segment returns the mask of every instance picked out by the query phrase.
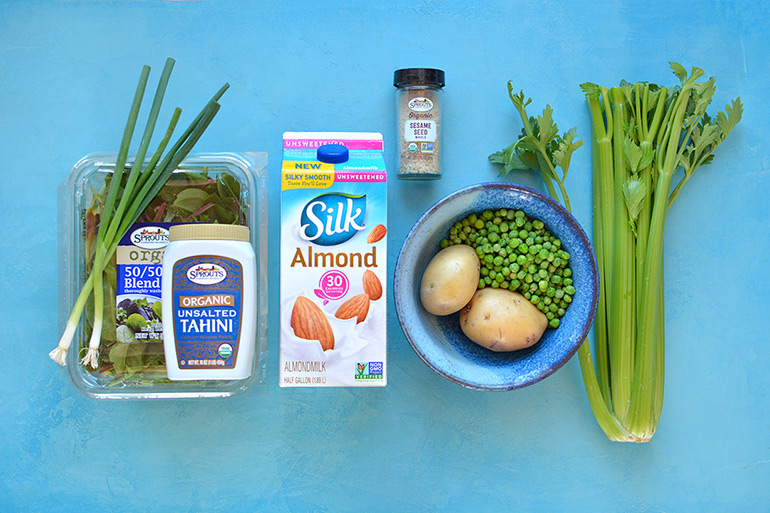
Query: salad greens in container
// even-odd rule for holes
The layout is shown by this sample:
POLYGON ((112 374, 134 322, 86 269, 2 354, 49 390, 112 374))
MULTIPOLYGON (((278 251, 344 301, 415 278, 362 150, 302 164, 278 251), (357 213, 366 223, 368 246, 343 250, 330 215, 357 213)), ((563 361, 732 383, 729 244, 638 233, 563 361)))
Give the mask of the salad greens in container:
MULTIPOLYGON (((98 398, 188 398, 229 396, 263 379, 266 364, 267 260, 267 182, 265 153, 200 153, 190 155, 183 161, 125 234, 114 253, 104 267, 103 294, 104 308, 100 347, 95 367, 80 361, 86 356, 94 326, 94 294, 90 295, 66 358, 66 368, 74 387, 84 394, 98 398), (169 381, 166 375, 162 335, 160 294, 154 291, 156 283, 159 291, 160 266, 169 228, 173 224, 198 222, 248 225, 257 257, 257 310, 248 314, 257 316, 256 356, 250 379, 229 381, 169 381)), ((114 153, 89 154, 76 163, 65 186, 65 209, 60 218, 60 299, 59 303, 60 325, 64 325, 94 267, 98 228, 118 156, 114 153)), ((127 169, 134 164, 130 158, 125 165, 127 169)))

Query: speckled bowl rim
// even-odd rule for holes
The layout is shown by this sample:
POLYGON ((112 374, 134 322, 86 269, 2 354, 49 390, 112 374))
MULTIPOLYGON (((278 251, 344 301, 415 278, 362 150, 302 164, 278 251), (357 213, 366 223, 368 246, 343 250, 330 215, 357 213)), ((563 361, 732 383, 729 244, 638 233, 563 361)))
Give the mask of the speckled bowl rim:
POLYGON ((579 238, 589 249, 591 272, 591 281, 595 291, 591 298, 589 310, 589 320, 585 324, 576 344, 559 359, 540 373, 526 381, 509 385, 491 386, 485 386, 467 382, 449 374, 433 365, 412 339, 410 332, 403 319, 399 303, 396 299, 400 293, 399 280, 394 279, 394 303, 400 327, 411 347, 424 363, 435 372, 450 381, 469 389, 483 391, 508 391, 523 388, 541 381, 554 373, 570 360, 585 341, 595 318, 598 301, 599 288, 598 267, 594 250, 583 228, 570 212, 549 197, 533 189, 517 184, 494 182, 484 182, 462 188, 451 193, 438 201, 426 210, 414 224, 406 236, 399 251, 394 270, 394 276, 398 276, 404 254, 404 250, 424 221, 446 203, 458 196, 472 192, 478 189, 492 189, 515 190, 522 194, 536 197, 547 204, 561 215, 575 230, 579 238))

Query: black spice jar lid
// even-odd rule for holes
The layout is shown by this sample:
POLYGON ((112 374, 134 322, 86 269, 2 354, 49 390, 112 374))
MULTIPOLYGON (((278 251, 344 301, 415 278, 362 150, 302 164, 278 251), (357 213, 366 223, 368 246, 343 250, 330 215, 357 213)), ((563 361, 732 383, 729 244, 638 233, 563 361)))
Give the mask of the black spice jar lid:
POLYGON ((428 68, 407 68, 394 71, 394 87, 400 87, 417 84, 434 85, 440 87, 445 87, 445 74, 443 70, 428 68))

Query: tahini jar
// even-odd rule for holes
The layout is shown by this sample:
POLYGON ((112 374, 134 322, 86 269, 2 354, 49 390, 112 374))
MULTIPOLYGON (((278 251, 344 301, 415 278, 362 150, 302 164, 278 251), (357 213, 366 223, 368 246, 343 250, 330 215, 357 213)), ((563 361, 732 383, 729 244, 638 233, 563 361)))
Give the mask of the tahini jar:
POLYGON ((442 89, 445 84, 445 75, 443 70, 427 68, 408 68, 394 71, 394 84, 396 88, 397 128, 396 138, 398 142, 396 154, 398 175, 400 179, 420 180, 441 178, 442 172, 442 142, 441 109, 442 89))
POLYGON ((230 380, 245 379, 251 374, 255 348, 256 316, 256 258, 250 239, 249 228, 245 226, 216 224, 189 224, 171 226, 169 233, 169 242, 163 258, 162 279, 162 317, 167 374, 170 380, 230 380))

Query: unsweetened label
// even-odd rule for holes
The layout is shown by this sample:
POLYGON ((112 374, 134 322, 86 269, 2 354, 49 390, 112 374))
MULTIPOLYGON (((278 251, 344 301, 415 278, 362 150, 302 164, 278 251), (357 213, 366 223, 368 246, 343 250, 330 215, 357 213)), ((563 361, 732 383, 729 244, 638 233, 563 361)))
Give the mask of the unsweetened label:
POLYGON ((174 264, 172 287, 176 352, 180 369, 196 369, 215 368, 230 369, 235 367, 242 321, 241 316, 243 296, 243 269, 239 261, 225 257, 213 255, 201 255, 181 259, 174 264))

